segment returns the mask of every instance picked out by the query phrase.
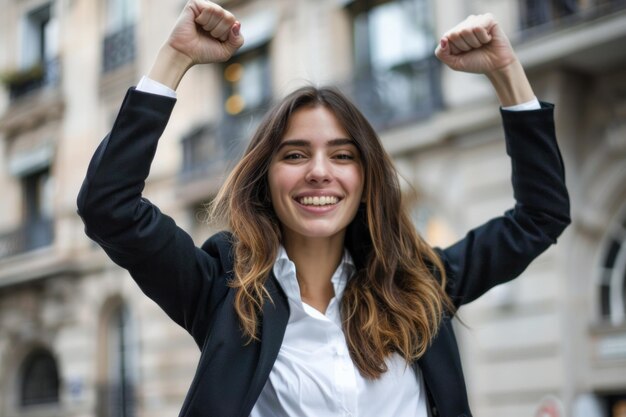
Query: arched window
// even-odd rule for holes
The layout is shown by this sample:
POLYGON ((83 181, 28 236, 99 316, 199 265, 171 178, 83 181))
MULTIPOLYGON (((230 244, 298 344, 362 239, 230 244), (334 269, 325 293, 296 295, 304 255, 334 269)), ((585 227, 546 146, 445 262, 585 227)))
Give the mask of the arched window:
POLYGON ((137 378, 137 366, 136 335, 132 323, 130 312, 126 305, 120 304, 110 312, 106 326, 106 383, 101 387, 100 398, 99 417, 131 417, 136 415, 135 390, 137 378))
POLYGON ((626 210, 622 210, 622 215, 618 219, 611 227, 604 249, 601 268, 600 291, 600 297, 601 315, 603 319, 609 321, 614 325, 619 325, 626 322, 626 210))
POLYGON ((59 403, 59 378, 56 361, 49 351, 42 349, 38 349, 27 356, 22 365, 20 374, 21 378, 21 384, 19 392, 20 397, 19 402, 21 406, 26 406, 59 403))

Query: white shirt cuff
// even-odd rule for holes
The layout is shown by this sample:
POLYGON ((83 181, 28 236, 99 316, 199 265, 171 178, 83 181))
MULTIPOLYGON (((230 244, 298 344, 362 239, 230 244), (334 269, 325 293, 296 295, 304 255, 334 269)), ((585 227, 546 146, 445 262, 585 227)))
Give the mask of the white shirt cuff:
POLYGON ((170 88, 158 82, 151 79, 146 76, 143 76, 137 85, 136 90, 149 93, 175 98, 177 97, 176 92, 170 88))
POLYGON ((541 108, 541 106, 537 98, 535 96, 532 100, 522 103, 511 106, 502 107, 503 110, 514 111, 536 110, 541 108))

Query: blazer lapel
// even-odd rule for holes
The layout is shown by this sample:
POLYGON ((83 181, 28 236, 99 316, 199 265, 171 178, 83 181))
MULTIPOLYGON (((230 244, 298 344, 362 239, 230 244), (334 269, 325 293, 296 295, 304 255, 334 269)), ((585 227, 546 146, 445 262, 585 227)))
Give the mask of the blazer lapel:
POLYGON ((417 362, 422 373, 429 396, 430 406, 438 409, 437 415, 444 417, 452 416, 471 417, 460 359, 459 353, 449 317, 444 319, 437 335, 434 339, 426 352, 417 362))
POLYGON ((244 400, 244 404, 242 417, 247 417, 254 406, 268 378, 276 359, 282 343, 289 317, 289 306, 286 296, 278 284, 272 271, 265 285, 274 303, 266 300, 263 307, 263 312, 261 320, 260 351, 257 366, 252 377, 249 390, 244 400))

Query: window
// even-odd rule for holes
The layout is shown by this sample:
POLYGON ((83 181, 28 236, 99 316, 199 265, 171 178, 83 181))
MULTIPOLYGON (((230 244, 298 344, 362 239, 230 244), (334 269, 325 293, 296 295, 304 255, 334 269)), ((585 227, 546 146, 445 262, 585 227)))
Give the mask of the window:
POLYGON ((9 83, 10 94, 11 98, 17 98, 42 87, 56 85, 59 78, 58 45, 58 23, 53 13, 51 4, 46 4, 26 13, 22 21, 22 43, 20 61, 20 70, 9 83))
POLYGON ((19 227, 6 233, 0 234, 0 259, 47 246, 53 242, 54 235, 53 222, 53 180, 50 174, 50 170, 44 152, 34 152, 15 166, 20 170, 17 174, 21 182, 22 194, 22 220, 19 227))
POLYGON ((58 23, 52 12, 51 4, 47 4, 27 13, 25 16, 23 24, 23 34, 21 67, 25 69, 40 65, 56 58, 58 54, 58 23))
MULTIPOLYGON (((215 121, 193 127, 181 140, 183 151, 183 164, 180 177, 185 181, 192 179, 204 180, 213 179, 204 191, 209 192, 219 185, 219 178, 227 171, 233 161, 239 159, 252 133, 271 104, 272 94, 269 48, 278 20, 277 14, 270 9, 242 16, 242 26, 246 28, 246 42, 231 59, 219 68, 222 88, 221 113, 215 121)), ((206 198, 205 194, 196 198, 206 198)))
POLYGON ((24 176, 22 179, 24 195, 25 218, 26 222, 52 218, 52 180, 49 168, 46 168, 24 176))
POLYGON ((47 350, 41 349, 31 353, 24 361, 20 374, 21 378, 20 395, 20 404, 25 407, 35 405, 59 403, 59 377, 56 362, 53 356, 47 350))
POLYGON ((137 2, 134 0, 107 0, 106 7, 105 37, 103 47, 103 72, 108 72, 134 61, 136 49, 135 40, 135 24, 137 13, 137 2))
POLYGON ((30 250, 45 246, 52 242, 52 218, 53 188, 49 167, 22 177, 23 191, 23 229, 25 241, 25 249, 30 250))
POLYGON ((106 333, 106 360, 107 364, 106 375, 106 384, 100 388, 100 398, 99 417, 131 417, 136 415, 135 408, 135 389, 137 378, 137 349, 135 333, 129 311, 125 304, 121 304, 112 311, 109 318, 106 333))
POLYGON ((204 125, 193 128, 182 138, 181 142, 183 149, 183 164, 181 174, 185 179, 196 178, 206 178, 219 174, 220 169, 224 168, 223 149, 217 139, 217 129, 215 125, 211 124, 204 124, 204 125))
POLYGON ((269 66, 266 47, 261 47, 237 56, 224 67, 223 76, 223 81, 225 97, 224 108, 225 113, 229 116, 235 116, 253 113, 263 106, 267 105, 271 97, 269 66))
POLYGON ((262 46, 236 56, 222 67, 223 109, 223 118, 217 127, 207 126, 194 131, 184 140, 183 145, 188 148, 184 153, 187 157, 185 161, 190 161, 197 167, 204 165, 210 165, 218 169, 224 168, 224 162, 236 159, 240 156, 251 135, 263 116, 271 99, 269 60, 267 54, 267 46, 262 46), (192 155, 200 150, 200 155, 192 155))
POLYGON ((621 222, 615 222, 606 240, 602 261, 600 279, 600 295, 601 317, 616 326, 626 323, 626 214, 621 216, 621 222))
POLYGON ((348 7, 353 16, 356 77, 351 88, 351 94, 361 109, 375 126, 384 127, 416 119, 427 115, 441 106, 441 97, 439 75, 439 66, 431 54, 436 45, 432 25, 432 13, 429 0, 404 0, 388 1, 363 0, 351 2, 348 7))
POLYGON ((129 26, 134 25, 137 12, 137 2, 132 0, 107 0, 106 5, 106 33, 113 33, 118 32, 129 26))
POLYGON ((248 141, 250 135, 262 118, 271 100, 271 89, 269 61, 266 44, 236 56, 224 66, 222 75, 223 79, 224 102, 223 106, 224 116, 218 133, 225 155, 225 160, 232 160, 239 157, 248 141))
POLYGON ((573 404, 571 417, 626 417, 626 393, 619 390, 608 394, 602 393, 585 393, 578 395, 573 404))

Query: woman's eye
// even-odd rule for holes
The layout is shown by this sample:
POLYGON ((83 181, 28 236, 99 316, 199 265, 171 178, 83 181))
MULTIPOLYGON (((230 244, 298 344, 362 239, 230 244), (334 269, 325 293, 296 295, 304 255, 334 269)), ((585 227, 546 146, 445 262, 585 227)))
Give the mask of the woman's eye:
POLYGON ((345 160, 353 160, 354 158, 352 154, 346 153, 340 153, 335 156, 336 159, 345 160))
POLYGON ((302 154, 298 153, 289 153, 291 154, 286 154, 284 157, 284 159, 289 160, 295 160, 302 159, 304 156, 302 154))

